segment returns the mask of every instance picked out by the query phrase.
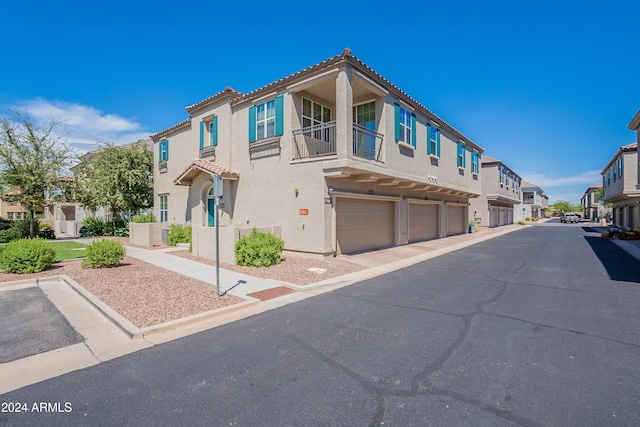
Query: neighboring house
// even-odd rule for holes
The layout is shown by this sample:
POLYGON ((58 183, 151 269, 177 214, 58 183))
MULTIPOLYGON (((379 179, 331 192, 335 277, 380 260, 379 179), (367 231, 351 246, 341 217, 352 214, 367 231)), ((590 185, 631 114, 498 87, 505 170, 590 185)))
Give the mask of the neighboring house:
POLYGON ((466 233, 468 228, 468 204, 470 199, 480 196, 480 156, 483 149, 355 57, 346 48, 343 53, 243 95, 230 88, 186 108, 189 119, 151 136, 155 143, 155 216, 164 223, 188 223, 192 225, 194 254, 213 258, 213 225, 219 225, 222 244, 220 258, 233 263, 233 242, 253 227, 274 232, 283 238, 286 250, 318 257, 355 252, 466 233), (212 179, 214 175, 222 176, 224 193, 219 224, 215 224, 212 179))
POLYGON ((480 225, 487 227, 495 227, 514 223, 514 207, 521 204, 521 197, 520 193, 521 177, 514 172, 498 159, 486 156, 481 157, 482 195, 478 198, 470 199, 470 218, 480 225))
POLYGON ((583 215, 585 219, 590 219, 596 221, 606 216, 605 208, 601 205, 602 195, 602 184, 596 184, 587 188, 581 199, 581 203, 583 211, 583 215))
POLYGON ((526 218, 530 218, 537 219, 546 217, 546 211, 548 208, 548 196, 544 195, 544 191, 538 186, 534 184, 523 181, 521 182, 522 203, 518 209, 518 213, 516 221, 526 218))
MULTIPOLYGON (((108 205, 99 207, 94 211, 78 203, 70 202, 60 202, 55 200, 60 195, 56 193, 63 190, 54 189, 54 195, 47 195, 47 205, 45 208, 45 220, 53 225, 56 234, 64 233, 70 235, 77 236, 82 223, 86 218, 94 216, 101 218, 106 221, 110 221, 111 219, 108 205)), ((153 150, 154 146, 153 141, 149 139, 144 141, 148 149, 153 150)), ((100 148, 82 155, 82 157, 90 159, 100 148)), ((73 176, 59 178, 63 181, 73 181, 73 176)), ((75 173, 77 165, 70 169, 75 173)))
POLYGON ((638 156, 637 152, 638 142, 620 147, 616 153, 601 172, 603 179, 603 202, 612 204, 612 220, 615 225, 622 228, 634 228, 640 226, 640 189, 638 185, 638 156))
POLYGON ((29 217, 29 212, 27 208, 23 207, 20 202, 13 202, 8 199, 0 199, 0 217, 11 221, 15 220, 28 219, 29 217))

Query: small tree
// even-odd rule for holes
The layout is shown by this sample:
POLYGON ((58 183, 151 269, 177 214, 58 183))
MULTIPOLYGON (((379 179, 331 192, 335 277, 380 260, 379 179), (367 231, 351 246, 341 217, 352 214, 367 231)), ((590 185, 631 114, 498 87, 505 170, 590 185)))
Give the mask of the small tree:
POLYGON ((27 112, 10 111, 8 115, 0 116, 0 184, 2 184, 2 197, 14 202, 19 202, 28 209, 30 216, 30 237, 35 237, 38 231, 35 227, 35 212, 44 208, 47 194, 54 194, 60 182, 59 178, 69 165, 72 153, 72 149, 67 142, 67 132, 57 133, 61 123, 51 118, 44 121, 36 119, 27 112))
POLYGON ((142 140, 132 144, 123 146, 105 145, 96 151, 82 157, 79 165, 75 167, 75 187, 73 192, 75 200, 85 206, 95 211, 99 206, 108 206, 112 215, 113 222, 118 214, 127 211, 137 212, 152 206, 153 200, 153 154, 142 140))

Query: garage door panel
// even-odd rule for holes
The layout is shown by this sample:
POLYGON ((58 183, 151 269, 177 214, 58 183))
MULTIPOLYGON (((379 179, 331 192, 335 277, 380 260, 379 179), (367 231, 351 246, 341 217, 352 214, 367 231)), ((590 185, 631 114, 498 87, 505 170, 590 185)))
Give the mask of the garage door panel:
POLYGON ((462 234, 466 232, 466 226, 468 222, 464 220, 464 214, 465 210, 463 206, 448 206, 448 235, 462 234))
POLYGON ((340 253, 347 253, 374 249, 393 245, 395 241, 394 224, 394 202, 347 199, 338 199, 336 207, 336 234, 340 253))
POLYGON ((409 241, 414 242, 434 239, 439 237, 438 222, 438 206, 431 204, 409 204, 409 241))

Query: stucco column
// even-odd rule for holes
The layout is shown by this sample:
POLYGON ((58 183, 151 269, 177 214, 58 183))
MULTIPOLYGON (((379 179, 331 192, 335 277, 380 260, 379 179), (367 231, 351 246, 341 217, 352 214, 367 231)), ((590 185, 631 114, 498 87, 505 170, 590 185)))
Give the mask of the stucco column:
POLYGON ((339 159, 351 158, 352 154, 353 126, 353 90, 352 86, 353 82, 351 70, 348 68, 341 68, 338 73, 336 80, 336 144, 337 154, 339 159))

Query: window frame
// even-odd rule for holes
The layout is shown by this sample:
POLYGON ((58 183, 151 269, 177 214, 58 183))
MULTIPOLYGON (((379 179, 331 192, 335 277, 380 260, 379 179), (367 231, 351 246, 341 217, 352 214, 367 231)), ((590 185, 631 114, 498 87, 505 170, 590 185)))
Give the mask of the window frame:
POLYGON ((168 139, 161 141, 159 144, 159 163, 168 161, 169 157, 168 142, 170 141, 168 139))
POLYGON ((159 214, 160 222, 168 222, 168 194, 160 194, 159 197, 159 214))
POLYGON ((456 155, 457 163, 457 167, 460 169, 466 169, 466 148, 464 143, 460 141, 458 142, 457 151, 457 157, 456 155))
POLYGON ((472 151, 472 157, 471 170, 472 174, 474 174, 478 175, 479 173, 479 160, 480 156, 478 152, 472 151))
POLYGON ((427 154, 435 158, 440 158, 440 129, 428 123, 427 128, 427 154), (431 137, 434 135, 435 139, 431 137))

